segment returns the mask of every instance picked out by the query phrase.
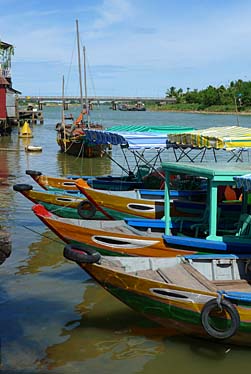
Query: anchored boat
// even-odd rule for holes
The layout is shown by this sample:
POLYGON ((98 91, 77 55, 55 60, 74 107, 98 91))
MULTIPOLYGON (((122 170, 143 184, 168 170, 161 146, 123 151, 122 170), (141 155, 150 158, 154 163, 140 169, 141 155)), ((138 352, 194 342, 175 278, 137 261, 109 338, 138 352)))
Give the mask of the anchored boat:
POLYGON ((251 345, 251 255, 242 257, 234 255, 193 255, 164 258, 132 257, 108 257, 102 256, 97 252, 72 245, 67 245, 64 250, 64 256, 68 259, 76 262, 84 271, 88 273, 103 287, 114 296, 136 311, 166 328, 175 329, 179 335, 189 335, 221 342, 226 342, 243 345, 251 345))

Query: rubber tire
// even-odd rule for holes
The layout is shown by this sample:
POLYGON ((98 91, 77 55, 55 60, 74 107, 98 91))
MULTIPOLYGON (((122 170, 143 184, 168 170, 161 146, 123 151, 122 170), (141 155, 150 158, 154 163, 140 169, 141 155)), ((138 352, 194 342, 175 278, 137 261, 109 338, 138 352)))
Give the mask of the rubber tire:
POLYGON ((96 213, 97 210, 95 206, 91 201, 87 200, 84 200, 80 202, 77 208, 78 213, 81 218, 85 219, 89 219, 94 217, 96 213), (89 206, 89 210, 88 208, 89 206))
POLYGON ((96 263, 100 260, 101 256, 98 252, 93 249, 89 248, 83 248, 77 245, 76 245, 69 244, 64 247, 64 257, 68 259, 69 260, 74 261, 80 263, 96 263))
POLYGON ((13 190, 19 192, 29 191, 33 189, 33 186, 28 184, 16 184, 13 186, 13 190))
POLYGON ((29 170, 26 170, 26 174, 32 176, 40 176, 43 174, 39 171, 29 170))
POLYGON ((239 314, 237 310, 233 304, 226 300, 222 300, 221 303, 221 307, 227 311, 231 318, 231 327, 228 329, 224 331, 220 331, 212 327, 209 322, 209 315, 213 310, 218 308, 218 303, 217 299, 212 299, 205 304, 201 312, 201 322, 203 327, 207 333, 207 334, 216 339, 222 340, 225 339, 231 338, 237 331, 240 325, 240 318, 239 314))

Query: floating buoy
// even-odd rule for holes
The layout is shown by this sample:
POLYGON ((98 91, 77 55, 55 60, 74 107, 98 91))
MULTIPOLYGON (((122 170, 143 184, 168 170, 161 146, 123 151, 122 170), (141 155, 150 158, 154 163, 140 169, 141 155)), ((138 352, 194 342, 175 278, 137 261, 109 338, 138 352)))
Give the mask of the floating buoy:
POLYGON ((20 128, 19 137, 22 138, 32 138, 33 136, 32 131, 27 121, 25 121, 21 129, 20 128))
POLYGON ((36 146, 28 145, 25 147, 25 151, 28 152, 42 152, 42 147, 40 146, 36 146))

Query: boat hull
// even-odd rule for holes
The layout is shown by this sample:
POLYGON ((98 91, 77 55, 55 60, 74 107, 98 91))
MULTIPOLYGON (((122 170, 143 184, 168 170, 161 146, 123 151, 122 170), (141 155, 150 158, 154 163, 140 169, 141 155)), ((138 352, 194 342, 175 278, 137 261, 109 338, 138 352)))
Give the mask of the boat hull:
MULTIPOLYGON (((22 193, 22 195, 34 203, 43 205, 46 209, 61 217, 69 218, 84 219, 84 217, 79 214, 78 208, 81 203, 87 199, 83 196, 84 197, 77 197, 73 195, 69 194, 63 194, 50 192, 36 191, 27 188, 32 187, 28 185, 26 190, 25 188, 21 191, 14 186, 14 189, 22 193)), ((97 210, 93 215, 94 216, 87 219, 95 219, 107 219, 101 212, 97 210)))
POLYGON ((94 221, 91 225, 87 223, 70 220, 59 219, 46 211, 41 206, 37 205, 32 208, 37 217, 58 236, 67 243, 73 243, 93 249, 104 255, 111 255, 116 256, 120 255, 133 256, 172 257, 178 255, 196 253, 192 250, 178 250, 167 245, 161 236, 147 236, 134 234, 132 229, 130 234, 130 228, 126 229, 124 221, 116 223, 108 221, 104 223, 94 221))
POLYGON ((79 189, 96 207, 110 219, 114 219, 129 218, 138 217, 154 219, 157 218, 159 219, 163 217, 164 213, 164 200, 139 199, 126 197, 127 196, 121 196, 109 193, 111 191, 106 191, 96 190, 91 188, 87 188, 85 183, 80 180, 76 180, 76 184, 79 189))
MULTIPOLYGON (((82 264, 80 266, 84 271, 88 273, 105 289, 115 297, 133 309, 151 320, 156 322, 167 329, 175 329, 178 335, 189 335, 207 339, 211 339, 202 326, 201 321, 201 314, 203 307, 207 301, 217 298, 218 294, 214 292, 197 291, 193 289, 187 288, 139 277, 96 264, 82 264), (184 295, 185 297, 178 297, 178 295, 184 295)), ((222 340, 225 343, 231 343, 241 345, 251 345, 251 305, 234 304, 240 316, 240 325, 238 331, 232 338, 222 340)))
POLYGON ((57 139, 58 144, 60 147, 61 152, 63 152, 73 156, 80 157, 91 158, 102 157, 106 148, 106 145, 87 145, 85 142, 84 138, 79 140, 72 140, 66 139, 66 140, 59 138, 61 139, 57 139))

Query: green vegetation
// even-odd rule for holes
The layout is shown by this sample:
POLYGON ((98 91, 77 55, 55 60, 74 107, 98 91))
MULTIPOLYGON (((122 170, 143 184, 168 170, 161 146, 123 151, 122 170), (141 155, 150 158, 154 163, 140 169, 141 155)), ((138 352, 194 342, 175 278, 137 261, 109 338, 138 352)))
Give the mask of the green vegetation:
POLYGON ((147 104, 147 109, 153 110, 186 111, 218 112, 228 112, 251 113, 251 81, 245 82, 239 79, 239 80, 230 82, 230 86, 226 87, 222 85, 218 87, 209 86, 205 89, 201 90, 194 89, 192 92, 189 87, 185 93, 181 88, 178 89, 172 86, 166 91, 166 98, 176 98, 176 103, 171 104, 171 103, 159 105, 153 103, 148 105, 147 104))

